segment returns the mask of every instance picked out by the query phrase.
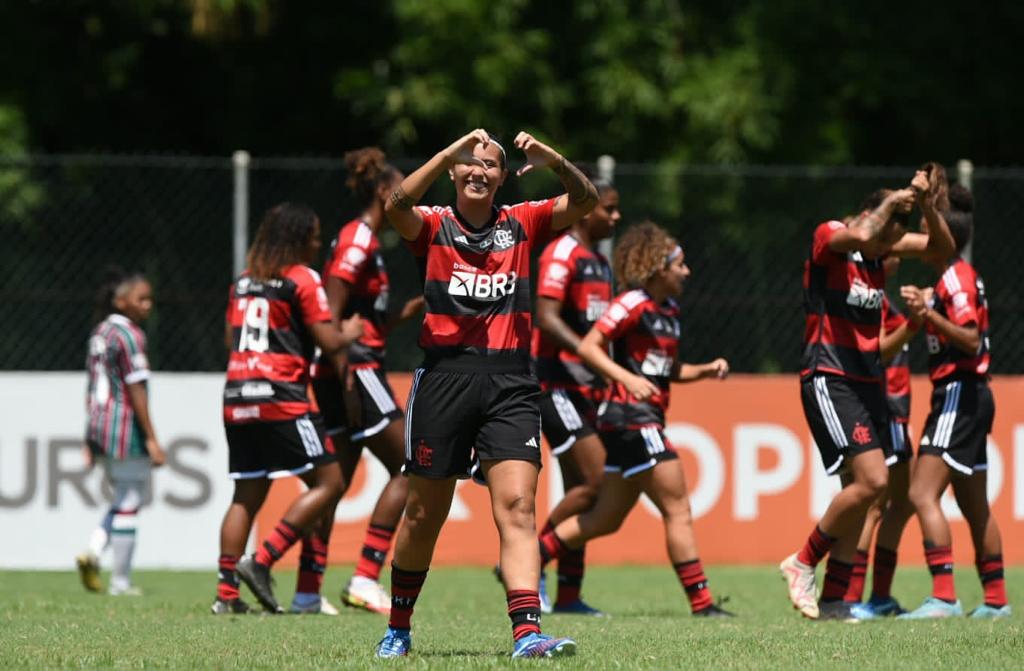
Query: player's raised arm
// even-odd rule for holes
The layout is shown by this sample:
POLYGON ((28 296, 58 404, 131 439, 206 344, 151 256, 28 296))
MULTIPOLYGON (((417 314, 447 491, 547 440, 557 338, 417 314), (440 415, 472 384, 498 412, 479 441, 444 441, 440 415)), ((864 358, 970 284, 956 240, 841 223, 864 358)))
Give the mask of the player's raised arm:
POLYGON ((866 246, 878 239, 887 225, 891 225, 892 215, 902 209, 909 211, 914 199, 914 191, 910 189, 902 189, 889 192, 878 207, 857 217, 847 228, 838 230, 829 238, 828 246, 832 251, 842 253, 861 250, 866 246))
POLYGON ((558 176, 566 191, 555 203, 552 215, 552 230, 562 230, 573 224, 586 215, 597 205, 599 198, 597 190, 587 177, 575 166, 556 151, 525 132, 521 132, 515 137, 514 145, 526 154, 527 163, 517 171, 517 177, 525 174, 535 167, 549 167, 558 176))
POLYGON ((945 191, 944 175, 940 175, 933 169, 930 173, 924 170, 918 170, 912 182, 916 201, 922 213, 921 232, 907 234, 893 246, 892 253, 902 256, 919 256, 930 262, 943 262, 953 256, 956 246, 947 223, 938 206, 937 191, 945 191), (942 180, 943 184, 939 185, 938 180, 942 180))

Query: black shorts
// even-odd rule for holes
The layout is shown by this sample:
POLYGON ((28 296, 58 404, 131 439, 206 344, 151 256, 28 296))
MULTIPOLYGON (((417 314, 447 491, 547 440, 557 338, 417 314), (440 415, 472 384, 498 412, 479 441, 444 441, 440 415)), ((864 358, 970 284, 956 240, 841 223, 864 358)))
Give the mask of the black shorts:
POLYGON ((624 478, 629 478, 652 468, 660 462, 678 459, 678 455, 659 426, 649 426, 637 429, 615 430, 603 430, 601 436, 607 453, 604 471, 608 473, 618 473, 624 478))
POLYGON ((323 421, 317 416, 306 415, 293 420, 273 422, 256 422, 241 424, 227 424, 225 428, 229 450, 229 476, 233 479, 280 478, 304 473, 321 465, 335 461, 336 457, 325 448, 323 421))
POLYGON ((366 367, 354 369, 354 389, 358 392, 360 420, 354 426, 350 426, 345 399, 342 389, 343 382, 333 378, 314 380, 313 387, 318 405, 323 416, 327 435, 332 436, 344 432, 351 441, 357 442, 375 435, 383 430, 392 422, 402 417, 403 412, 396 400, 383 369, 366 367))
POLYGON ((536 378, 531 374, 506 373, 496 374, 448 372, 421 368, 416 370, 406 415, 406 457, 405 472, 428 478, 469 477, 475 454, 480 460, 524 460, 540 465, 540 417, 538 406, 540 391, 536 378))
POLYGON ((913 445, 911 440, 908 421, 891 418, 889 423, 890 435, 894 459, 890 465, 897 463, 908 463, 913 457, 913 445))
POLYGON ((930 412, 919 445, 919 454, 929 454, 941 457, 950 468, 964 475, 987 469, 987 437, 992 428, 995 411, 994 400, 987 381, 982 378, 963 378, 937 384, 933 389, 930 412))
POLYGON ((896 462, 890 434, 888 405, 882 384, 874 382, 862 382, 835 375, 816 374, 801 380, 801 398, 804 412, 827 474, 834 475, 841 472, 846 461, 853 456, 875 449, 882 449, 887 464, 891 465, 896 462))
POLYGON ((542 431, 550 446, 553 455, 558 456, 569 450, 577 440, 594 434, 597 414, 597 408, 593 402, 579 391, 570 389, 554 389, 542 393, 539 404, 542 431))

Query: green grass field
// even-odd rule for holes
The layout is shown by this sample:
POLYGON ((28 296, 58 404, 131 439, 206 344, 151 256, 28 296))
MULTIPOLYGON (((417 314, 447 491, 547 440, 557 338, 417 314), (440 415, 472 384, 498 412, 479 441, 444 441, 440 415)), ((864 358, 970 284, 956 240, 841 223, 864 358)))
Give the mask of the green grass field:
MULTIPOLYGON (((262 616, 214 617, 208 613, 214 586, 213 573, 140 572, 136 579, 147 595, 140 598, 114 598, 84 593, 74 573, 0 572, 0 668, 298 668, 359 669, 391 664, 411 668, 504 668, 518 663, 509 659, 510 631, 502 592, 488 570, 477 568, 439 568, 431 572, 416 612, 413 655, 408 659, 380 663, 371 656, 386 624, 383 617, 347 609, 339 616, 262 616)), ((569 659, 518 662, 584 669, 768 668, 903 669, 1024 669, 1023 568, 1008 569, 1007 579, 1017 615, 1001 622, 976 622, 963 619, 917 623, 891 621, 855 624, 804 621, 789 606, 782 583, 773 567, 712 567, 708 572, 715 595, 731 597, 727 605, 740 615, 733 621, 704 621, 691 618, 681 590, 668 567, 593 567, 587 572, 586 599, 613 615, 606 619, 550 615, 543 618, 546 633, 575 636, 581 646, 578 656, 569 659)), ((918 605, 931 585, 924 568, 904 568, 897 573, 895 594, 906 605, 918 605)), ((980 602, 980 589, 974 573, 963 569, 955 577, 966 610, 980 602)), ((326 593, 334 600, 349 567, 330 567, 326 593)), ((295 575, 282 570, 276 578, 281 602, 289 603, 295 575)))

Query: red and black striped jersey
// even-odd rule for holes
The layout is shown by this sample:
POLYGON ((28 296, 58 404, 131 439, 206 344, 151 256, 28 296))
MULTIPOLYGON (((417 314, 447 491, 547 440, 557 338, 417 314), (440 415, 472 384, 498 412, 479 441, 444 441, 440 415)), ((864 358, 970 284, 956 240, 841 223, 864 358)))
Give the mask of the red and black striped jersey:
MULTIPOLYGON (((892 419, 905 424, 909 420, 910 410, 910 396, 911 390, 909 360, 909 343, 905 343, 900 350, 885 366, 885 380, 888 405, 892 419)), ((893 332, 908 322, 906 318, 887 298, 883 296, 883 305, 882 309, 884 329, 887 334, 893 332)))
POLYGON ((805 264, 803 280, 806 323, 804 336, 801 375, 805 377, 818 372, 843 376, 862 381, 881 382, 883 377, 879 345, 882 302, 885 280, 882 259, 865 259, 860 252, 839 253, 831 250, 828 245, 835 232, 846 228, 840 221, 828 221, 816 227, 809 256, 805 264))
POLYGON ((303 265, 292 265, 283 270, 280 277, 260 283, 243 274, 232 287, 226 317, 232 329, 232 348, 229 358, 224 397, 224 422, 230 424, 263 421, 282 421, 306 414, 311 408, 308 391, 310 364, 316 348, 309 325, 332 321, 319 273, 303 265))
POLYGON ((677 304, 671 299, 658 306, 643 289, 637 289, 622 294, 614 299, 595 327, 610 340, 613 360, 634 374, 642 375, 658 387, 659 392, 646 401, 639 402, 618 382, 613 382, 599 420, 599 427, 607 429, 634 429, 649 426, 664 427, 665 413, 669 403, 670 385, 677 358, 680 336, 679 312, 677 304))
MULTIPOLYGON (((560 317, 580 338, 586 335, 608 307, 612 294, 612 273, 608 262, 603 255, 584 246, 569 232, 546 246, 539 260, 537 296, 561 301, 560 317)), ((537 373, 542 389, 575 389, 586 395, 605 387, 604 379, 589 369, 575 353, 562 349, 539 329, 534 327, 532 349, 537 373)))
POLYGON ((990 368, 989 317, 984 283, 974 268, 961 258, 957 258, 946 270, 935 287, 932 308, 939 314, 959 326, 975 325, 979 333, 980 344, 977 352, 968 354, 952 344, 929 324, 927 331, 930 378, 935 382, 956 374, 979 376, 987 376, 990 368))
POLYGON ((424 268, 425 315, 419 341, 426 355, 426 365, 470 371, 526 372, 529 368, 531 322, 530 251, 550 238, 554 199, 495 208, 491 221, 479 229, 472 228, 452 207, 418 207, 424 221, 420 235, 408 244, 424 268))
MULTIPOLYGON (((341 319, 347 319, 357 314, 362 318, 363 336, 349 347, 348 362, 356 367, 378 367, 383 364, 385 355, 387 314, 389 294, 389 281, 377 236, 364 221, 356 219, 343 226, 331 246, 324 268, 324 277, 336 277, 352 286, 341 319)), ((316 377, 336 377, 337 373, 333 365, 317 366, 316 377)))

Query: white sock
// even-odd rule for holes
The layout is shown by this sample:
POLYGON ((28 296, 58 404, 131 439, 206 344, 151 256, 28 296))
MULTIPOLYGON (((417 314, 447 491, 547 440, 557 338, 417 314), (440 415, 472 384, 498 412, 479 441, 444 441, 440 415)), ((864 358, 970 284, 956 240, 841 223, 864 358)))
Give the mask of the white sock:
POLYGON ((107 546, 110 538, 107 525, 107 520, 112 516, 108 515, 104 520, 104 524, 95 528, 90 537, 87 549, 89 553, 99 560, 107 546))
POLYGON ((118 513, 113 516, 110 541, 113 551, 113 560, 111 582, 111 589, 124 589, 131 585, 131 565, 136 539, 136 515, 118 513))

